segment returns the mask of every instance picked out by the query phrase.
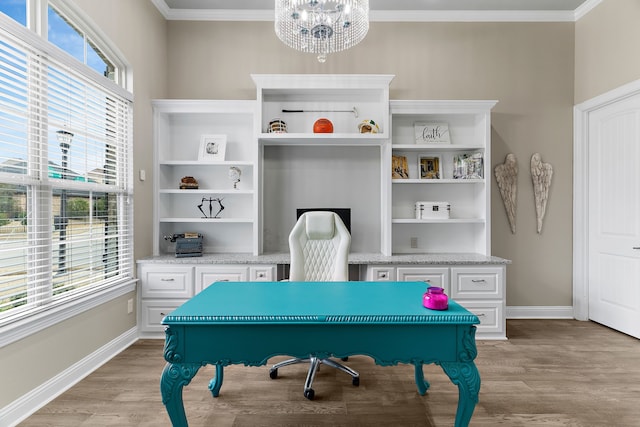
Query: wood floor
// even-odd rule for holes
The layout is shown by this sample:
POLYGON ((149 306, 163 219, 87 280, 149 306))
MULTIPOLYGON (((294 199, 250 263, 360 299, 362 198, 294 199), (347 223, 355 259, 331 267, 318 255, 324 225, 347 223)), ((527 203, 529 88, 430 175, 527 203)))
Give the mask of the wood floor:
MULTIPOLYGON (((509 320, 508 325, 509 341, 478 341, 478 356, 476 361, 482 380, 480 396, 470 426, 640 426, 640 341, 594 323, 569 320, 509 320)), ((184 392, 185 409, 191 426, 232 426, 236 427, 277 426, 305 427, 322 426, 452 426, 458 398, 458 390, 437 366, 424 366, 425 376, 432 385, 426 396, 419 396, 415 386, 412 366, 380 367, 364 356, 350 357, 348 364, 361 373, 360 387, 352 387, 350 377, 324 366, 315 380, 316 399, 310 402, 301 395, 307 366, 299 365, 281 369, 277 380, 270 380, 267 367, 232 366, 225 369, 225 378, 219 399, 213 399, 206 386, 214 371, 211 367, 202 368, 184 392)), ((164 365, 161 340, 141 340, 27 419, 21 426, 170 426, 159 392, 159 378, 164 365)))

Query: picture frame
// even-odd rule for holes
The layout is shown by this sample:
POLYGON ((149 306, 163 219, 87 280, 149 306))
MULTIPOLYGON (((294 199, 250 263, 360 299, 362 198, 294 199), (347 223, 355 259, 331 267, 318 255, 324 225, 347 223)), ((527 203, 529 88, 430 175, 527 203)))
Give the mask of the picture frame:
POLYGON ((415 140, 416 144, 450 144, 451 142, 450 138, 449 127, 447 123, 439 122, 441 123, 414 123, 415 140))
POLYGON ((440 169, 440 165, 441 161, 439 156, 418 156, 418 171, 419 179, 442 179, 442 173, 440 169))
POLYGON ((406 156, 392 155, 392 179, 409 179, 408 165, 406 156))
POLYGON ((225 160, 227 137, 226 135, 219 135, 207 134, 201 136, 198 158, 199 161, 221 161, 225 160))
POLYGON ((476 152, 478 153, 468 153, 456 155, 453 158, 453 179, 484 179, 484 161, 482 153, 476 152))

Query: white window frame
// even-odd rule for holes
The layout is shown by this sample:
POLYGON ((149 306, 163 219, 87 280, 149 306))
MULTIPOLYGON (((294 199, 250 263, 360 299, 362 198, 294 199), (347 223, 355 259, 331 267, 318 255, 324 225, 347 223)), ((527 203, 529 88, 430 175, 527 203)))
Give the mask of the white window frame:
MULTIPOLYGON (((131 84, 130 68, 123 57, 107 40, 95 25, 88 25, 90 21, 67 0, 50 0, 53 5, 87 35, 116 66, 118 74, 115 82, 104 77, 88 66, 79 63, 75 58, 46 41, 47 32, 48 0, 27 0, 27 28, 0 13, 0 25, 14 35, 59 61, 115 94, 133 102, 133 94, 129 91, 131 84)), ((115 284, 104 286, 87 286, 71 298, 56 300, 44 306, 12 315, 0 320, 0 348, 79 314, 134 291, 136 280, 133 276, 133 206, 121 210, 119 215, 125 215, 131 231, 128 244, 131 248, 130 254, 122 261, 128 264, 128 269, 132 274, 115 284)), ((130 129, 128 148, 130 154, 124 171, 128 185, 126 192, 131 204, 133 200, 133 184, 132 133, 130 129)))

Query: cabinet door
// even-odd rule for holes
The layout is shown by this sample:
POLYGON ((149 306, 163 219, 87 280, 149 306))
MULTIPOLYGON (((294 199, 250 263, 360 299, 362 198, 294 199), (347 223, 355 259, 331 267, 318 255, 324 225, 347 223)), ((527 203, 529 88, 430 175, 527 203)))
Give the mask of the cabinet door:
POLYGON ((449 268, 415 267, 397 267, 397 281, 424 281, 430 286, 442 287, 445 291, 445 293, 449 293, 449 285, 450 281, 449 272, 449 268))
POLYGON ((477 331, 476 335, 478 338, 493 339, 505 339, 505 324, 504 307, 503 302, 475 300, 477 301, 455 300, 461 305, 479 318, 480 323, 477 327, 477 331))
POLYGON ((248 281, 248 266, 235 266, 215 265, 217 266, 196 267, 195 280, 195 288, 196 294, 212 284, 219 281, 248 281))
POLYGON ((141 293, 141 298, 179 298, 186 299, 193 296, 193 267, 187 266, 165 265, 157 265, 144 265, 140 267, 141 293))
POLYGON ((141 332, 164 332, 164 327, 161 323, 162 319, 173 311, 179 306, 187 300, 168 300, 143 300, 141 303, 141 310, 139 323, 141 332))
POLYGON ((250 281, 274 281, 276 276, 275 271, 277 267, 270 265, 256 265, 249 268, 250 281))
POLYGON ((499 267, 462 267, 451 269, 452 281, 451 297, 457 299, 503 299, 503 285, 504 275, 503 268, 499 267))
POLYGON ((368 266, 367 269, 367 275, 366 277, 368 281, 396 281, 395 267, 389 266, 378 266, 374 267, 368 266))

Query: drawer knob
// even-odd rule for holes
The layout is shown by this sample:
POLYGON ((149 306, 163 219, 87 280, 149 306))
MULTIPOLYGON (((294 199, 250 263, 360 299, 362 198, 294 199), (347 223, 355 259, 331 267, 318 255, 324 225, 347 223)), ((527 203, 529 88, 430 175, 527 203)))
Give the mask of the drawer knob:
POLYGON ((486 283, 486 280, 484 279, 472 279, 472 283, 486 283))
POLYGON ((383 272, 379 274, 380 278, 387 278, 387 273, 385 272, 383 272))
POLYGON ((166 282, 171 282, 176 280, 173 278, 161 278, 161 281, 166 282))
POLYGON ((473 313, 478 317, 485 317, 486 315, 485 313, 481 313, 477 314, 479 313, 473 313))
POLYGON ((257 275, 258 278, 263 278, 265 277, 265 273, 261 272, 260 271, 257 275))

